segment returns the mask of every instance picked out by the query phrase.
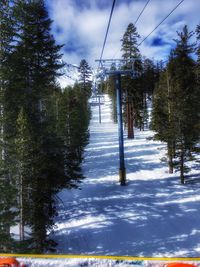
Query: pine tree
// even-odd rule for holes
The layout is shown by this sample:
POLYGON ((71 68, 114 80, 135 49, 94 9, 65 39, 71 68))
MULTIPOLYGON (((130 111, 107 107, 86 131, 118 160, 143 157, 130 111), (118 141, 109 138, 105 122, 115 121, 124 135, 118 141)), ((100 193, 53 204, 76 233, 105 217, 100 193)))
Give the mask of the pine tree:
POLYGON ((122 43, 122 57, 127 60, 136 59, 136 60, 141 58, 140 53, 138 47, 138 40, 140 37, 140 36, 137 32, 137 30, 133 23, 130 23, 127 27, 127 28, 123 36, 122 43))
MULTIPOLYGON (((196 97, 200 102, 200 25, 197 25, 196 29, 197 43, 196 56, 197 54, 197 61, 195 69, 196 76, 197 88, 197 93, 196 97)), ((200 119, 199 117, 199 121, 196 126, 198 132, 199 131, 200 133, 200 119)))
MULTIPOLYGON (((142 115, 142 120, 143 130, 145 126, 148 127, 149 127, 149 121, 148 104, 148 100, 152 100, 153 93, 157 82, 158 82, 158 78, 157 74, 156 67, 155 63, 151 60, 147 58, 144 58, 142 62, 142 70, 143 68, 141 79, 141 83, 143 94, 143 100, 142 107, 143 107, 141 111, 142 115)), ((161 71, 162 70, 159 70, 159 74, 161 71)))
POLYGON ((23 225, 26 224, 32 229, 28 249, 32 249, 38 252, 42 252, 49 244, 47 240, 47 230, 52 228, 53 222, 53 217, 55 214, 55 194, 64 183, 65 178, 64 169, 63 144, 61 139, 51 130, 56 126, 51 124, 57 119, 51 120, 53 115, 54 119, 57 115, 53 111, 52 97, 55 95, 56 78, 59 74, 58 71, 62 66, 59 61, 61 57, 60 50, 61 46, 56 45, 53 37, 50 32, 51 23, 43 1, 30 1, 20 0, 13 6, 14 12, 14 17, 17 22, 16 40, 13 44, 13 48, 8 58, 9 68, 8 76, 9 82, 4 98, 4 108, 6 116, 6 125, 5 132, 9 139, 9 144, 16 144, 17 151, 11 150, 8 151, 10 162, 14 163, 15 169, 12 174, 15 179, 15 181, 21 201, 20 209, 21 221, 21 239, 24 239, 23 234, 23 225), (30 162, 23 154, 25 152, 24 147, 31 146, 30 162), (30 136, 26 130, 27 121, 31 130, 30 136), (20 126, 16 123, 17 119, 23 124, 20 126), (24 203, 24 198, 27 202, 28 212, 24 203))
MULTIPOLYGON (((147 94, 147 98, 151 99, 155 86, 156 81, 157 83, 156 71, 156 67, 154 62, 153 61, 153 60, 146 58, 145 57, 142 63, 143 66, 142 81, 145 93, 147 94)), ((159 71, 160 73, 160 70, 159 71)))
POLYGON ((8 83, 8 77, 7 73, 8 63, 8 58, 12 50, 12 43, 14 31, 14 27, 15 25, 12 16, 11 1, 7 0, 1 0, 0 3, 0 192, 1 190, 0 199, 0 238, 1 242, 0 247, 0 251, 4 252, 8 252, 12 249, 12 245, 13 241, 10 234, 10 230, 11 226, 15 225, 17 212, 14 209, 16 201, 16 190, 12 175, 11 174, 13 170, 13 163, 8 155, 8 151, 9 151, 11 147, 8 141, 6 130, 6 124, 8 123, 7 116, 5 108, 5 97, 7 89, 8 83))
POLYGON ((79 73, 79 83, 84 91, 87 97, 89 98, 91 95, 92 79, 92 73, 91 69, 89 65, 85 59, 82 59, 80 63, 78 71, 79 73))
POLYGON ((192 148, 195 144, 198 139, 199 134, 197 130, 196 126, 199 120, 199 102, 194 69, 195 63, 191 56, 194 51, 194 45, 189 42, 193 34, 192 32, 189 32, 187 26, 184 26, 183 31, 177 34, 179 38, 175 40, 176 44, 176 47, 174 51, 174 56, 175 56, 173 64, 175 65, 176 69, 175 75, 173 79, 174 81, 174 85, 172 88, 172 93, 174 97, 179 97, 179 101, 174 101, 173 105, 175 110, 174 114, 175 118, 174 119, 177 123, 177 134, 176 153, 179 159, 179 163, 181 183, 184 183, 185 162, 192 148))
POLYGON ((112 119, 114 123, 117 123, 117 104, 116 93, 115 82, 115 78, 112 76, 108 77, 108 78, 106 82, 107 84, 107 92, 109 95, 111 99, 111 103, 112 115, 112 119))
POLYGON ((89 134, 88 129, 89 122, 90 118, 90 112, 89 107, 87 103, 87 97, 78 84, 75 84, 74 87, 67 87, 63 92, 60 99, 59 104, 59 117, 61 118, 60 123, 61 134, 64 138, 65 148, 65 164, 66 174, 73 180, 78 180, 82 178, 80 165, 82 161, 83 154, 83 150, 88 141, 89 134))
MULTIPOLYGON (((200 88, 200 25, 197 25, 196 29, 197 43, 197 47, 196 51, 197 57, 196 74, 197 82, 197 87, 200 88)), ((198 94, 198 100, 200 96, 198 94)), ((198 91, 199 93, 200 95, 200 90, 198 91)))
MULTIPOLYGON (((124 98, 126 102, 125 115, 126 113, 128 132, 128 138, 134 138, 134 125, 135 123, 141 126, 142 119, 141 114, 143 98, 143 95, 140 80, 138 77, 133 79, 129 76, 127 76, 122 79, 122 87, 124 91, 124 98)), ((132 64, 132 60, 135 60, 134 65, 134 72, 138 74, 141 73, 142 69, 141 56, 138 47, 138 40, 140 36, 137 32, 136 28, 131 22, 127 28, 122 40, 122 55, 123 59, 127 60, 127 64, 123 67, 130 69, 132 64)))
POLYGON ((200 25, 197 25, 196 30, 197 44, 196 55, 197 53, 197 60, 198 66, 199 68, 200 60, 200 25))
POLYGON ((167 151, 168 159, 169 173, 173 173, 173 159, 174 155, 175 133, 175 122, 173 119, 173 111, 171 105, 171 103, 172 99, 170 87, 171 89, 171 83, 168 72, 167 68, 160 73, 160 77, 158 82, 154 90, 153 99, 153 107, 152 114, 151 129, 155 131, 156 131, 155 138, 162 141, 167 143, 167 151))
POLYGON ((159 86, 160 86, 154 97, 153 127, 157 132, 159 139, 168 143, 168 150, 169 166, 172 172, 173 169, 172 162, 172 157, 174 157, 174 165, 179 168, 181 183, 184 184, 184 174, 187 170, 186 161, 190 156, 195 144, 199 139, 199 133, 198 129, 199 121, 199 90, 196 82, 195 71, 195 63, 191 56, 194 51, 194 44, 189 43, 193 33, 188 31, 187 25, 185 26, 182 32, 178 33, 178 39, 175 40, 176 44, 176 48, 172 52, 169 59, 169 62, 166 68, 165 75, 165 80, 163 75, 161 75, 159 86), (163 109, 158 101, 162 101, 163 109), (162 95, 161 100, 155 99, 162 95))
POLYGON ((24 227, 30 222, 26 219, 30 217, 30 200, 31 202, 30 196, 31 192, 30 191, 32 186, 31 181, 33 178, 32 170, 33 154, 33 147, 34 147, 31 136, 30 127, 28 121, 27 114, 23 108, 22 108, 19 113, 17 121, 17 132, 15 140, 16 148, 16 154, 17 164, 16 162, 18 173, 18 182, 17 180, 18 188, 18 197, 19 215, 20 219, 19 224, 20 242, 25 240, 24 227))

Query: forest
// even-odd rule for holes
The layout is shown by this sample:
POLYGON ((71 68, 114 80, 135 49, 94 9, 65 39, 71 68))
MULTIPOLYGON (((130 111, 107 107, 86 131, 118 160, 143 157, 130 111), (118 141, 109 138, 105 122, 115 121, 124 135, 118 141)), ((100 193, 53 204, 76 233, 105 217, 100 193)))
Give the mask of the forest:
MULTIPOLYGON (((169 168, 169 173, 173 173, 174 169, 180 171, 180 182, 184 185, 184 174, 190 171, 186 163, 195 159, 195 154, 199 153, 200 123, 200 47, 200 26, 198 25, 195 32, 189 30, 186 24, 181 32, 177 32, 177 39, 174 40, 174 47, 171 51, 167 61, 160 61, 156 62, 141 55, 138 46, 140 37, 135 26, 130 22, 122 39, 122 58, 128 61, 123 69, 128 69, 134 59, 134 77, 128 76, 122 76, 123 106, 123 117, 128 139, 134 139, 134 127, 142 130, 149 128, 155 132, 154 139, 159 140, 166 143, 167 149, 166 161, 169 168), (151 110, 150 114, 147 109, 151 110)), ((106 81, 104 86, 107 90, 112 100, 112 112, 113 120, 117 122, 116 106, 115 77, 110 76, 106 81)))
POLYGON ((0 127, 0 237, 0 252, 27 252, 38 253, 48 249, 52 250, 55 245, 53 241, 48 239, 47 232, 51 230, 54 224, 53 219, 56 215, 57 193, 63 188, 71 188, 78 187, 80 181, 83 177, 80 166, 83 158, 83 150, 88 141, 88 126, 90 118, 90 110, 88 104, 91 85, 88 79, 90 69, 86 61, 82 60, 79 67, 80 78, 74 86, 61 89, 57 79, 62 73, 63 64, 61 60, 62 55, 60 51, 62 46, 56 44, 51 31, 52 22, 49 17, 43 1, 18 1, 0 0, 0 106, 1 110, 0 127), (12 227, 19 227, 19 241, 12 233, 12 227))

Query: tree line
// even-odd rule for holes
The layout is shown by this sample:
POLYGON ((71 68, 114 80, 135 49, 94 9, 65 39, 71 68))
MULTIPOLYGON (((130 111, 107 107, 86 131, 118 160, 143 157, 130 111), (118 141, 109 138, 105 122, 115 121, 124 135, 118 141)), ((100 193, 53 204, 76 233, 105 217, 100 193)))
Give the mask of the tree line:
POLYGON ((80 79, 73 87, 68 86, 62 91, 56 79, 62 75, 61 50, 62 46, 56 44, 51 31, 52 22, 49 17, 43 0, 34 1, 30 0, 0 0, 0 193, 0 252, 26 252, 41 253, 45 250, 53 250, 56 244, 48 237, 48 233, 54 226, 54 218, 56 214, 57 193, 63 188, 73 188, 78 186, 78 182, 83 177, 81 171, 81 164, 83 157, 83 150, 88 141, 89 134, 88 129, 90 114, 88 103, 91 87, 91 83, 89 79, 90 69, 86 61, 82 60, 79 67, 80 79), (15 227, 19 227, 19 241, 13 233, 15 227))
MULTIPOLYGON (((166 64, 164 61, 156 62, 142 56, 138 45, 140 37, 134 24, 130 23, 127 28, 121 41, 122 58, 127 62, 123 69, 129 68, 133 59, 134 61, 134 77, 126 76, 122 76, 122 88, 123 114, 124 124, 127 129, 127 138, 134 138, 134 127, 144 130, 146 126, 155 131, 154 138, 167 143, 167 159, 169 167, 169 173, 173 173, 174 169, 178 169, 180 173, 180 180, 182 184, 185 182, 185 174, 189 169, 187 166, 187 160, 194 160, 194 154, 200 152, 198 147, 200 128, 200 86, 199 82, 200 56, 200 26, 198 25, 196 29, 196 43, 192 43, 191 38, 194 38, 194 32, 190 32, 187 26, 184 26, 181 32, 177 32, 177 38, 174 43, 174 47, 171 51, 166 64), (149 116, 148 105, 151 101, 152 105, 151 122, 149 116)), ((114 121, 116 122, 116 99, 114 77, 110 77, 106 81, 108 92, 112 99, 112 112, 114 121)))
MULTIPOLYGON (((155 137, 158 139, 167 143, 167 150, 169 173, 173 173, 175 167, 180 171, 180 180, 183 185, 185 181, 185 174, 189 169, 187 166, 186 161, 194 159, 194 152, 198 152, 197 143, 198 145, 200 134, 200 95, 199 72, 199 44, 192 43, 191 39, 194 33, 189 31, 187 26, 184 26, 183 30, 177 33, 178 37, 175 41, 175 48, 171 50, 170 56, 166 65, 160 72, 159 82, 156 85, 153 97, 152 128, 156 132, 155 137), (196 52, 197 60, 193 59, 196 52)), ((200 39, 200 35, 199 26, 196 27, 197 41, 200 39)))

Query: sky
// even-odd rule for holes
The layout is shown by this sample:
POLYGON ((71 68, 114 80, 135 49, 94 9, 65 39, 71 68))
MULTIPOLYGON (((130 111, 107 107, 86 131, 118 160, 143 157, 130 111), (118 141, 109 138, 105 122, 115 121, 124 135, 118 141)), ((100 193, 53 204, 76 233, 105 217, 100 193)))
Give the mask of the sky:
MULTIPOLYGON (((45 0, 51 19, 54 21, 52 25, 52 31, 58 44, 65 44, 62 51, 64 61, 71 64, 79 65, 81 59, 86 59, 90 66, 94 68, 98 65, 95 60, 100 58, 102 48, 113 0, 45 0)), ((184 0, 182 4, 159 26, 157 30, 146 39, 139 48, 142 55, 155 60, 166 60, 169 54, 170 49, 174 46, 175 42, 172 40, 177 38, 177 31, 181 31, 184 25, 187 24, 190 31, 195 30, 196 25, 200 23, 199 10, 200 12, 200 0, 184 0)), ((121 39, 127 27, 130 22, 134 23, 144 6, 147 0, 116 0, 115 6, 105 48, 103 58, 121 58, 121 39)), ((138 33, 141 37, 141 41, 163 20, 181 0, 150 0, 148 4, 136 25, 138 33)))

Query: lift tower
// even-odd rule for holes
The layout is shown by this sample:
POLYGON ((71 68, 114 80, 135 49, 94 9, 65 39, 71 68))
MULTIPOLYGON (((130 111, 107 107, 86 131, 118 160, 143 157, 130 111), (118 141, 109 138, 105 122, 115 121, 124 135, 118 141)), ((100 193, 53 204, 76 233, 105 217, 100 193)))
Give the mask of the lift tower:
POLYGON ((122 186, 127 184, 126 183, 126 171, 124 157, 124 146, 123 129, 122 108, 122 99, 121 80, 121 76, 124 75, 129 75, 133 76, 135 75, 134 70, 134 63, 137 59, 131 59, 127 60, 121 59, 103 59, 95 61, 99 62, 100 69, 99 67, 99 73, 96 75, 101 77, 104 76, 114 76, 115 78, 115 84, 117 100, 117 113, 118 127, 119 149, 119 181, 122 186))

